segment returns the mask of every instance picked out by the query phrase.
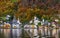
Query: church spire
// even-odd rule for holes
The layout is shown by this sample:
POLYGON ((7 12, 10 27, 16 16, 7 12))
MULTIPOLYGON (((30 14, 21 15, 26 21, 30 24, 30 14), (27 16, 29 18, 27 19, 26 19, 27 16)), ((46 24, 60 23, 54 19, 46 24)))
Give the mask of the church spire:
POLYGON ((13 19, 13 23, 17 22, 16 21, 16 17, 14 15, 13 19))
POLYGON ((20 24, 22 23, 20 21, 18 17, 17 23, 20 24))

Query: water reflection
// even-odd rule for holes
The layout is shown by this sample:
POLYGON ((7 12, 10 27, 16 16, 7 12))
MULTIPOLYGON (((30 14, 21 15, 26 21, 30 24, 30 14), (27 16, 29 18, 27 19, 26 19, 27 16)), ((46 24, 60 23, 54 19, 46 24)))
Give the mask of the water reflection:
POLYGON ((21 29, 0 29, 0 32, 4 34, 3 35, 7 38, 19 38, 21 35, 21 29))
MULTIPOLYGON (((22 35, 22 29, 0 29, 0 33, 3 33, 4 36, 7 38, 21 38, 21 35, 22 35)), ((50 35, 51 34, 51 31, 48 29, 48 32, 46 28, 45 31, 43 29, 39 29, 40 32, 39 33, 41 33, 42 37, 44 35, 44 32, 46 36, 47 34, 50 35)), ((28 33, 29 34, 33 33, 33 35, 32 36, 36 36, 38 33, 37 29, 30 29, 30 32, 28 33), (30 32, 32 32, 30 33, 30 32)), ((54 29, 52 30, 52 35, 55 36, 56 38, 58 37, 58 31, 59 31, 59 29, 56 31, 56 29, 54 29)), ((29 29, 24 29, 27 32, 29 31, 29 29)), ((25 34, 26 34, 26 33, 25 34)))
POLYGON ((9 37, 10 33, 10 29, 5 29, 3 30, 4 32, 5 37, 6 35, 6 38, 9 37))

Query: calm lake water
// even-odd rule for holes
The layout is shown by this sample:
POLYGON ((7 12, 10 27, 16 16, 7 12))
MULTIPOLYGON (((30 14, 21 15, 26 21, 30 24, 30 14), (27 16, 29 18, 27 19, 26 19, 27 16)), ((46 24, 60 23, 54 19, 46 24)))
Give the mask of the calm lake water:
MULTIPOLYGON (((3 38, 24 38, 20 36, 22 35, 22 30, 20 29, 0 29, 0 33, 1 33, 3 37, 4 34, 5 37, 3 38)), ((31 28, 29 33, 29 29, 25 29, 26 32, 24 33, 25 35, 27 31, 28 33, 28 35, 33 33, 34 34, 30 36, 30 37, 34 35, 37 35, 37 31, 38 33, 37 29, 34 29, 34 32, 33 29, 32 30, 31 28)), ((47 34, 47 32, 49 36, 51 32, 49 31, 51 30, 46 31, 48 30, 46 28, 45 31, 43 29, 39 29, 39 34, 40 32, 43 37, 44 34, 44 32, 46 36, 47 34)), ((56 29, 53 29, 52 32, 52 36, 55 36, 53 37, 58 38, 58 32, 59 30, 56 31, 56 29)), ((27 38, 29 38, 28 36, 27 38)))
POLYGON ((1 33, 7 38, 20 38, 21 33, 21 29, 0 29, 0 33, 1 33))

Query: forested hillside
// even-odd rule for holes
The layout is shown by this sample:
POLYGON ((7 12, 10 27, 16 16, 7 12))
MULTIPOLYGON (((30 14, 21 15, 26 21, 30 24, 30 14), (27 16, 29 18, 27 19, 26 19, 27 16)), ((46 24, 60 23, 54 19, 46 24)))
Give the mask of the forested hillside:
POLYGON ((12 16, 16 16, 17 19, 19 17, 22 22, 25 21, 23 22, 31 20, 34 16, 36 16, 41 19, 42 18, 51 19, 49 18, 53 17, 57 18, 57 15, 60 14, 60 0, 0 0, 0 17, 5 16, 8 14, 12 16))

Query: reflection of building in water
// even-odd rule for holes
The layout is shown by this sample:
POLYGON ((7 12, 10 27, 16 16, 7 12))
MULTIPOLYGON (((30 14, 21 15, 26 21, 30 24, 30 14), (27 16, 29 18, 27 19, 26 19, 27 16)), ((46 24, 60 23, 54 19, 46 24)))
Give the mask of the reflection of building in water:
POLYGON ((10 29, 4 29, 3 32, 4 30, 4 34, 6 38, 9 38, 10 34, 10 29))

